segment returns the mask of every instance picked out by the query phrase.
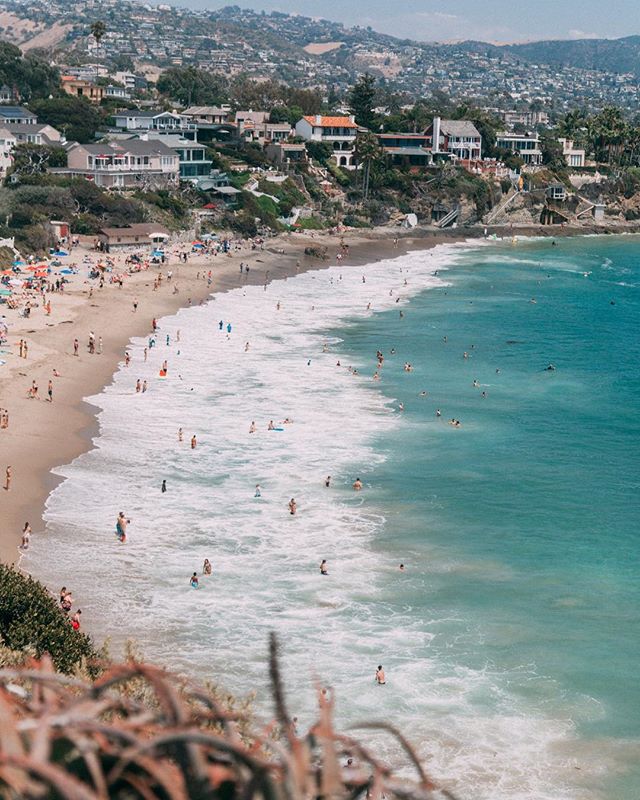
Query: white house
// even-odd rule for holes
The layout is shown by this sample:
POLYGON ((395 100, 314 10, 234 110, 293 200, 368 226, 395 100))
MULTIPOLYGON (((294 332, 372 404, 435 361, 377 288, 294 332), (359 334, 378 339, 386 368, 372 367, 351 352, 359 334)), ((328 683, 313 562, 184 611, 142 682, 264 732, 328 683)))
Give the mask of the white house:
POLYGON ((0 179, 4 178, 11 167, 13 163, 13 159, 12 154, 17 144, 16 138, 6 127, 0 124, 0 179))
POLYGON ((333 156, 338 166, 347 169, 355 169, 355 146, 358 127, 353 116, 333 116, 311 115, 302 118, 296 125, 295 130, 297 135, 308 141, 319 141, 330 145, 333 150, 333 156))
POLYGON ((19 123, 26 124, 37 124, 37 117, 26 108, 18 106, 4 106, 0 106, 0 124, 8 123, 15 124, 19 123))
POLYGON ((496 135, 496 147, 505 150, 513 152, 521 158, 526 165, 540 165, 542 162, 542 153, 540 147, 540 140, 538 134, 534 132, 530 132, 525 134, 519 134, 504 132, 496 135))
POLYGON ((569 167, 580 168, 585 166, 586 154, 584 149, 575 148, 573 140, 562 137, 557 138, 563 149, 563 155, 569 167))
POLYGON ((177 131, 191 128, 192 127, 186 117, 183 115, 167 111, 142 111, 134 109, 132 110, 125 110, 114 114, 115 126, 124 130, 135 131, 152 130, 167 131, 177 131))

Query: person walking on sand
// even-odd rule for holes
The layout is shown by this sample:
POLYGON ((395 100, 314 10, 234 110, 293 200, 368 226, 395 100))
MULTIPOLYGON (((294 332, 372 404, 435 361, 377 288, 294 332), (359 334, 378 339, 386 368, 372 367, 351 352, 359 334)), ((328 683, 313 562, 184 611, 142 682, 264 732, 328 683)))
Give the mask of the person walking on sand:
POLYGON ((6 467, 5 474, 5 481, 4 490, 9 491, 11 487, 12 473, 12 466, 10 465, 6 467))
POLYGON ((375 680, 378 685, 385 685, 386 682, 385 675, 382 665, 378 665, 377 669, 375 673, 375 680))
POLYGON ((48 383, 47 393, 48 395, 48 402, 52 403, 53 401, 53 385, 51 380, 49 380, 48 383))
POLYGON ((291 498, 290 502, 288 504, 289 511, 292 516, 296 514, 297 510, 297 506, 296 502, 294 498, 291 498))
POLYGON ((79 340, 75 337, 73 344, 74 356, 78 356, 79 354, 79 340))

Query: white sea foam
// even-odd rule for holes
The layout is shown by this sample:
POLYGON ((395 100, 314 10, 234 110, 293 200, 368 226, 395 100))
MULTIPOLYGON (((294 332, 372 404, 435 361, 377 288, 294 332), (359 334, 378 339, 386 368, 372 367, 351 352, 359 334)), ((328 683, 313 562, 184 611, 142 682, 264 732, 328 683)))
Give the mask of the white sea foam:
MULTIPOLYGON (((268 631, 277 630, 284 645, 286 683, 302 725, 312 717, 314 675, 336 688, 341 723, 375 717, 397 721, 417 742, 436 776, 455 775, 457 789, 477 798, 536 799, 591 797, 576 791, 574 766, 578 757, 570 706, 552 713, 541 702, 525 701, 509 688, 524 678, 487 665, 474 670, 432 653, 433 642, 474 637, 455 611, 428 619, 416 612, 397 584, 389 586, 390 570, 371 543, 384 532, 385 516, 368 498, 349 489, 356 475, 363 479, 384 454, 375 450, 375 437, 405 423, 371 381, 375 353, 358 378, 348 371, 335 331, 368 314, 404 305, 412 294, 443 283, 434 273, 452 263, 463 249, 449 245, 356 269, 336 266, 263 287, 240 288, 161 321, 156 345, 143 362, 144 338, 132 342, 132 366, 118 370, 111 385, 90 401, 99 407, 100 432, 93 450, 56 472, 66 478, 49 497, 46 514, 47 532, 31 549, 27 565, 52 586, 71 585, 94 632, 112 635, 116 648, 129 636, 135 637, 148 657, 243 693, 255 688, 264 709, 265 659, 268 631), (122 546, 114 536, 115 516, 121 509, 132 519, 128 543, 122 546), (208 556, 215 570, 196 592, 189 587, 189 577, 208 556), (387 687, 374 686, 373 669, 382 661, 389 674, 387 687), (267 423, 288 417, 294 420, 281 431, 267 431, 267 423), (134 393, 136 378, 149 381, 146 394, 134 393), (169 363, 168 378, 160 380, 157 373, 165 357, 169 363), (326 557, 331 575, 322 578, 317 565, 326 557), (300 512, 291 518, 286 507, 293 495, 300 512), (232 334, 219 330, 218 321, 232 324, 232 334), (195 453, 188 444, 193 433, 199 438, 195 453), (184 443, 177 444, 177 428, 184 428, 184 443), (325 475, 332 474, 333 488, 324 488, 325 475), (253 497, 256 483, 262 486, 262 498, 253 497), (160 494, 161 479, 167 479, 168 492, 160 494), (258 432, 248 433, 254 419, 258 432)), ((402 577, 407 597, 429 593, 427 576, 420 572, 402 577)), ((379 736, 369 734, 394 762, 404 764, 396 746, 379 736)), ((536 687, 542 679, 533 668, 526 680, 536 687)))

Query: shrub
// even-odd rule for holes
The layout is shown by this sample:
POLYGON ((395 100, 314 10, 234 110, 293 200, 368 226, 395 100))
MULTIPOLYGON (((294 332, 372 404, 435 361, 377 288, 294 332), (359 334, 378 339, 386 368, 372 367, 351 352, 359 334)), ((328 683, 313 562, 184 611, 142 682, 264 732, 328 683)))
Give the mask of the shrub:
POLYGON ((44 586, 32 578, 6 565, 0 564, 0 636, 9 649, 17 651, 32 648, 38 657, 48 652, 59 672, 70 673, 85 659, 95 658, 96 653, 88 636, 74 630, 44 586))

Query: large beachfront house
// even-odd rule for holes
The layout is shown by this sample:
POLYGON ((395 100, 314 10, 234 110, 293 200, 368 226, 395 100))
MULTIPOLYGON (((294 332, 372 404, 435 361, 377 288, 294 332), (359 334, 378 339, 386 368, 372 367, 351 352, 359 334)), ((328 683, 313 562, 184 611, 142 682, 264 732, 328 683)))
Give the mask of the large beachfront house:
POLYGON ((496 135, 496 147, 505 150, 511 151, 520 157, 526 165, 538 165, 542 163, 542 152, 540 148, 540 140, 539 135, 535 132, 531 132, 523 134, 519 134, 507 132, 503 132, 496 135))
POLYGON ((145 141, 135 139, 126 141, 96 144, 75 144, 68 150, 68 166, 63 168, 50 168, 52 173, 83 177, 104 188, 159 188, 177 184, 179 179, 179 157, 177 153, 161 141, 145 141))
POLYGON ((354 116, 333 116, 311 115, 302 118, 296 125, 295 130, 297 135, 308 141, 317 141, 329 144, 333 150, 333 156, 338 166, 347 169, 355 169, 355 146, 358 128, 354 116))
POLYGON ((376 135, 380 146, 385 154, 390 165, 394 167, 407 167, 413 170, 419 169, 433 164, 430 139, 424 134, 410 133, 381 133, 376 135))
POLYGON ((161 142, 178 154, 179 160, 179 174, 181 180, 193 180, 200 177, 209 175, 213 164, 212 160, 207 158, 207 152, 205 146, 198 142, 196 138, 186 138, 177 134, 171 134, 156 132, 141 135, 140 140, 156 141, 161 142))
POLYGON ((434 156, 442 155, 461 160, 470 161, 481 159, 482 141, 481 135, 473 123, 468 120, 456 120, 442 119, 436 115, 429 127, 425 130, 426 144, 434 156))

